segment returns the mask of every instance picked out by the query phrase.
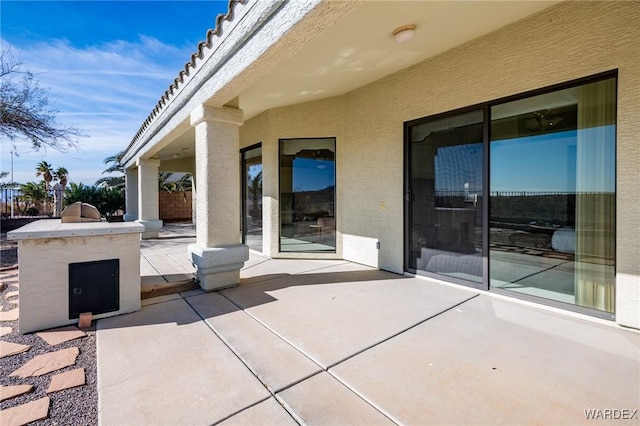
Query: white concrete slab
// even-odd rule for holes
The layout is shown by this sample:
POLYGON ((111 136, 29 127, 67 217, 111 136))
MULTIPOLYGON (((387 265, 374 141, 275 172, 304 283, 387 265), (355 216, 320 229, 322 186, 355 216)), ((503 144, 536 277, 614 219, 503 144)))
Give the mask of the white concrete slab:
POLYGON ((140 259, 140 272, 141 276, 148 276, 159 275, 159 273, 153 266, 146 258, 143 254, 140 259))
POLYGON ((209 293, 189 298, 189 303, 249 367, 269 389, 275 392, 322 371, 320 367, 296 349, 255 320, 218 293, 209 293))
POLYGON ((280 277, 285 277, 291 275, 327 267, 346 263, 345 261, 339 260, 308 260, 272 259, 266 262, 259 263, 249 268, 245 268, 240 271, 241 285, 252 284, 258 282, 265 281, 280 277))
POLYGON ((245 263, 242 269, 248 269, 260 263, 262 263, 270 260, 270 258, 259 254, 253 251, 250 251, 250 257, 245 263))
POLYGON ((150 263, 152 267, 156 270, 162 275, 183 274, 187 274, 192 273, 185 268, 167 255, 152 255, 148 256, 145 256, 146 260, 150 263))
POLYGON ((277 397, 292 414, 300 424, 311 425, 394 425, 389 419, 326 372, 322 372, 278 394, 277 397))
POLYGON ((159 237, 162 238, 187 237, 194 237, 195 239, 196 233, 195 224, 189 223, 163 223, 163 227, 159 232, 159 237))
POLYGON ((331 369, 334 375, 400 424, 588 424, 585 410, 610 408, 637 409, 640 386, 640 334, 487 296, 481 295, 331 369))
POLYGON ((167 253, 168 257, 177 263, 189 272, 194 273, 196 272, 196 268, 192 263, 188 256, 188 254, 185 250, 185 252, 175 253, 167 253))
MULTIPOLYGON (((341 263, 324 266, 306 271, 303 271, 298 274, 328 274, 325 276, 330 278, 331 274, 343 272, 352 272, 365 271, 376 272, 380 271, 376 268, 373 268, 369 266, 364 265, 350 262, 342 261, 341 263)), ((403 278, 397 274, 399 278, 403 278)))
POLYGON ((163 253, 187 253, 186 248, 189 244, 195 244, 195 238, 172 238, 170 239, 156 239, 152 240, 153 247, 163 253))
POLYGON ((319 364, 326 368, 392 336, 475 295, 475 293, 413 278, 408 278, 378 270, 368 270, 364 270, 300 274, 277 278, 271 280, 224 290, 222 293, 319 364))
POLYGON ((154 246, 152 242, 154 240, 141 240, 140 243, 141 248, 140 248, 142 256, 153 255, 159 255, 164 253, 158 249, 154 246))
POLYGON ((174 300, 148 306, 133 314, 116 317, 98 322, 97 339, 99 414, 99 422, 103 425, 143 424, 167 425, 184 424, 212 424, 270 397, 268 391, 193 311, 184 300, 174 300))
POLYGON ((295 426, 298 424, 284 408, 274 398, 271 398, 241 412, 218 424, 222 426, 245 426, 249 425, 274 426, 284 426, 288 425, 295 426))

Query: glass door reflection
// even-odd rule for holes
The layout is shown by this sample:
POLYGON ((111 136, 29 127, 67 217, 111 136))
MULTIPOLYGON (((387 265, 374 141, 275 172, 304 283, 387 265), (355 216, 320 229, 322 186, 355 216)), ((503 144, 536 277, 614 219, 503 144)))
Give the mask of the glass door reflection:
POLYGON ((410 167, 408 203, 408 254, 407 265, 409 270, 438 274, 479 284, 483 284, 483 237, 482 231, 483 209, 483 110, 478 110, 443 118, 427 120, 409 127, 409 155, 410 167))
POLYGON ((336 252, 335 192, 336 182, 336 138, 313 138, 311 139, 292 139, 280 140, 280 252, 336 252))
POLYGON ((243 188, 242 223, 242 233, 243 243, 247 245, 252 249, 261 252, 263 251, 263 247, 262 207, 262 158, 261 146, 242 151, 243 188))

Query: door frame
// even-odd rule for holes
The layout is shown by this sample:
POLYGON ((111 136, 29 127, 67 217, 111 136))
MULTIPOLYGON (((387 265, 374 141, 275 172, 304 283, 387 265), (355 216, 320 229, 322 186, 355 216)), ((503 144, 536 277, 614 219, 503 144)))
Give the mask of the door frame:
POLYGON ((403 133, 404 143, 403 152, 404 170, 403 183, 404 249, 404 258, 403 263, 404 271, 411 273, 441 280, 446 278, 442 275, 426 271, 420 271, 409 267, 409 260, 411 248, 411 204, 413 200, 411 181, 412 172, 411 163, 411 152, 410 127, 423 123, 481 110, 483 117, 483 145, 482 154, 483 158, 482 185, 483 206, 482 229, 482 282, 475 282, 453 277, 447 277, 445 281, 483 290, 489 290, 489 261, 488 257, 489 247, 488 235, 489 223, 488 213, 489 177, 488 163, 489 155, 489 148, 488 144, 490 127, 488 103, 482 103, 409 121, 403 123, 403 133))
MULTIPOLYGON (((241 171, 240 176, 241 200, 240 212, 241 216, 241 240, 242 244, 246 244, 246 233, 247 229, 246 216, 246 206, 247 186, 247 182, 245 170, 245 153, 254 149, 258 148, 262 148, 262 142, 259 142, 250 146, 240 149, 240 164, 239 166, 241 171)), ((260 164, 264 164, 262 160, 260 164)), ((260 251, 263 252, 264 248, 260 251)), ((264 174, 263 177, 264 180, 264 174)))

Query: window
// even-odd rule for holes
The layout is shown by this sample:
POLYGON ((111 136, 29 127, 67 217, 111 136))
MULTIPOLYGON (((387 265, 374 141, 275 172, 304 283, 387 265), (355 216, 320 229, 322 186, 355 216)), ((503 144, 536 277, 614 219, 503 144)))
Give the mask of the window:
POLYGON ((256 146, 241 151, 243 176, 242 232, 243 243, 249 246, 252 250, 263 252, 262 241, 263 232, 262 221, 262 151, 261 146, 256 146))
POLYGON ((616 83, 614 78, 608 79, 496 105, 491 108, 490 179, 490 274, 492 287, 610 312, 614 309, 615 233, 615 179, 616 83))
POLYGON ((336 246, 335 197, 336 172, 335 167, 335 138, 324 138, 320 139, 294 139, 280 140, 280 252, 335 252, 336 246))
POLYGON ((616 78, 614 72, 553 88, 480 105, 474 108, 416 120, 405 125, 406 151, 405 268, 411 272, 435 275, 451 281, 562 305, 605 317, 613 317, 615 301, 615 222, 616 78))

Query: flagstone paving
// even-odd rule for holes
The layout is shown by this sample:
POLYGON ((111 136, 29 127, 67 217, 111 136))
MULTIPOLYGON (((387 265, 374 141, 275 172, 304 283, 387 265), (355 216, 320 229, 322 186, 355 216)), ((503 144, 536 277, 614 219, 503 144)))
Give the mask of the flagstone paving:
POLYGON ((10 408, 0 411, 0 424, 4 426, 14 426, 23 425, 38 420, 46 418, 48 414, 50 403, 50 397, 45 397, 27 403, 22 405, 10 408))
POLYGON ((28 345, 24 345, 16 343, 4 341, 0 341, 0 358, 2 358, 20 353, 27 351, 31 347, 28 345))
POLYGON ((85 337, 86 333, 74 326, 65 327, 49 330, 50 331, 36 333, 36 335, 46 341, 49 345, 54 346, 78 338, 85 337))
POLYGON ((15 376, 23 378, 34 376, 40 376, 69 366, 75 364, 76 359, 79 354, 79 349, 76 347, 69 348, 37 356, 29 361, 17 370, 11 373, 10 376, 15 376))
POLYGON ((51 382, 49 387, 46 392, 48 393, 57 392, 66 389, 74 387, 81 386, 85 384, 85 372, 84 368, 80 368, 53 375, 51 378, 51 382))
POLYGON ((15 308, 8 311, 4 311, 0 312, 0 321, 14 321, 18 319, 19 315, 19 308, 15 308))
POLYGON ((17 396, 22 395, 29 392, 33 390, 33 385, 29 384, 19 385, 8 386, 0 385, 0 401, 2 401, 13 398, 17 396))
MULTIPOLYGON (((91 424, 97 421, 97 400, 95 392, 95 369, 91 369, 91 378, 94 391, 88 392, 73 390, 86 385, 87 377, 84 367, 64 371, 75 364, 80 353, 77 347, 66 346, 73 340, 87 337, 86 333, 73 326, 44 331, 36 334, 20 335, 14 334, 19 316, 19 308, 6 310, 8 305, 19 305, 18 291, 4 288, 2 294, 5 310, 0 315, 8 326, 0 326, 0 336, 13 341, 0 340, 0 355, 3 373, 19 367, 12 375, 5 375, 0 390, 0 401, 2 405, 0 412, 0 425, 5 426, 23 424, 54 416, 54 424, 70 424, 77 421, 84 424, 91 424), (67 347, 63 350, 53 351, 55 345, 67 347), (55 404, 45 393, 53 395, 55 404), (29 346, 15 342, 30 342, 29 346), (59 374, 47 374, 62 370, 59 374), (28 355, 35 350, 35 354, 28 355), (49 351, 43 354, 42 350, 49 351)), ((19 270, 14 270, 9 281, 5 275, 3 285, 9 284, 19 289, 17 278, 19 270)), ((89 355, 93 354, 92 345, 95 349, 95 341, 82 346, 89 349, 89 355)), ((84 355, 84 364, 87 365, 87 355, 84 355)))

